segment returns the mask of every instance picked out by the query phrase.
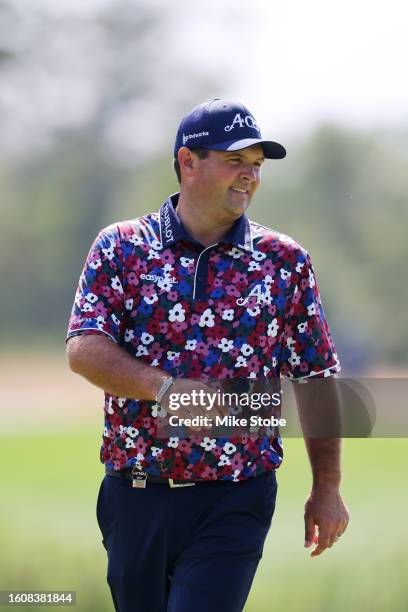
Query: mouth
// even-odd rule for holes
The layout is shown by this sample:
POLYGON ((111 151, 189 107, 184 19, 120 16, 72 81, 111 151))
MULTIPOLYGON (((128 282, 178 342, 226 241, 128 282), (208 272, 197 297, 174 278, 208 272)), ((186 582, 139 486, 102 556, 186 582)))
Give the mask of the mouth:
POLYGON ((240 188, 232 187, 231 190, 235 192, 244 194, 248 194, 248 191, 244 189, 240 188))

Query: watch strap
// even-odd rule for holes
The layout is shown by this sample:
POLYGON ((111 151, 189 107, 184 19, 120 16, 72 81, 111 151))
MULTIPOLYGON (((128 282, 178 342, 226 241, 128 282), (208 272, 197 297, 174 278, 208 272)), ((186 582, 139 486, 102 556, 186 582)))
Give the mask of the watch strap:
POLYGON ((156 397, 155 398, 156 403, 159 404, 161 403, 163 397, 168 390, 174 382, 175 378, 173 377, 167 377, 163 382, 157 393, 156 397))

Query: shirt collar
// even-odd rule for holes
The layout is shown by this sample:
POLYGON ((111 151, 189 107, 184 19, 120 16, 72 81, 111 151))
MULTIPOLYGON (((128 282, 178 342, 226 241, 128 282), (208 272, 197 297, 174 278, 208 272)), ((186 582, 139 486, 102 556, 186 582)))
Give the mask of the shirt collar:
MULTIPOLYGON (((176 213, 175 209, 177 205, 180 193, 178 192, 169 196, 165 203, 161 206, 159 214, 160 216, 160 237, 162 248, 166 248, 180 240, 185 239, 192 242, 197 242, 188 233, 182 224, 180 219, 176 213)), ((249 219, 243 214, 233 225, 227 234, 219 243, 225 243, 232 244, 238 248, 251 252, 253 251, 252 240, 249 219)))

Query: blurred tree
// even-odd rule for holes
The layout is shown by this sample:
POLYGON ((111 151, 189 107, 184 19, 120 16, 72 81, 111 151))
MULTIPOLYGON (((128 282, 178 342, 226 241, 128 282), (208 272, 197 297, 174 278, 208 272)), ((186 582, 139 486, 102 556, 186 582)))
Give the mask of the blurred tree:
MULTIPOLYGON (((142 1, 137 8, 123 0, 107 5, 96 14, 60 17, 46 11, 3 2, 0 6, 0 30, 3 47, 0 54, 0 82, 3 86, 0 100, 0 139, 3 143, 3 160, 0 181, 2 192, 1 210, 3 219, 2 254, 0 272, 6 287, 0 306, 0 328, 10 341, 29 335, 40 338, 63 336, 79 272, 93 238, 101 227, 115 220, 115 211, 128 183, 135 185, 141 180, 142 164, 163 141, 167 143, 173 139, 172 112, 179 114, 179 105, 188 106, 193 103, 191 94, 210 97, 209 92, 216 84, 198 72, 185 74, 189 87, 177 93, 171 89, 172 70, 162 71, 166 46, 172 43, 171 37, 159 42, 166 16, 142 1), (163 94, 172 91, 163 103, 163 94)), ((132 216, 139 214, 146 205, 137 192, 132 194, 132 216)))
POLYGON ((266 225, 271 225, 295 238, 309 250, 315 263, 326 309, 344 365, 352 369, 361 368, 371 363, 389 360, 408 362, 408 332, 405 309, 408 298, 408 288, 404 280, 407 249, 408 205, 406 197, 408 186, 408 150, 384 145, 384 134, 356 133, 330 125, 322 125, 288 160, 278 182, 273 178, 271 168, 257 205, 260 215, 266 225))

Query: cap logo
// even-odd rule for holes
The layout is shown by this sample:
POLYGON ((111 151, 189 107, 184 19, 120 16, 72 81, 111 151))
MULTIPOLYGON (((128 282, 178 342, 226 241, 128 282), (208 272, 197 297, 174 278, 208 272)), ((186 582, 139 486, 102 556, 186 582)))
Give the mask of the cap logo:
POLYGON ((184 145, 191 139, 200 138, 204 136, 208 136, 209 134, 209 132, 203 131, 204 132, 188 134, 186 136, 183 132, 183 145, 184 145))
POLYGON ((233 122, 229 125, 224 126, 225 131, 230 132, 234 127, 238 126, 242 128, 246 126, 255 129, 259 132, 260 131, 255 120, 251 115, 246 115, 243 119, 240 113, 237 113, 234 118, 233 122))

